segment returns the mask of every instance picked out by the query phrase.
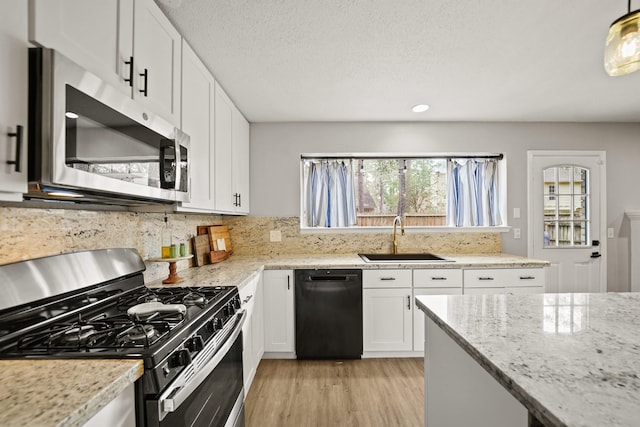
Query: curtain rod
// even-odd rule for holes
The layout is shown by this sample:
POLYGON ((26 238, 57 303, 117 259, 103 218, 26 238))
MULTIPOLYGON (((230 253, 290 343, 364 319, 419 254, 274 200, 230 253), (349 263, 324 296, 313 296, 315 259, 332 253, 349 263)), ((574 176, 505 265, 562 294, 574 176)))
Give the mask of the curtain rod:
POLYGON ((301 160, 322 160, 345 159, 363 159, 367 160, 402 159, 496 159, 501 160, 505 157, 501 152, 500 154, 472 155, 465 155, 441 154, 443 155, 429 154, 424 155, 416 154, 379 155, 363 154, 343 154, 345 155, 333 154, 329 155, 321 154, 316 155, 312 154, 301 154, 301 160))

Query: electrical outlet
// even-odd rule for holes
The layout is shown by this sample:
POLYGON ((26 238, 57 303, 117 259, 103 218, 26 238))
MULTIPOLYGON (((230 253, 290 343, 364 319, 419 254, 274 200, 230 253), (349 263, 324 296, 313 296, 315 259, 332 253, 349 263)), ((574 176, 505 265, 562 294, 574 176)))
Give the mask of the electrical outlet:
POLYGON ((514 235, 514 239, 520 239, 521 237, 521 229, 519 228, 515 228, 513 229, 514 235))
POLYGON ((271 230, 270 233, 270 241, 273 242, 279 242, 282 240, 281 231, 279 230, 271 230))
POLYGON ((607 237, 611 239, 615 237, 614 230, 614 228, 608 228, 607 231, 607 237))

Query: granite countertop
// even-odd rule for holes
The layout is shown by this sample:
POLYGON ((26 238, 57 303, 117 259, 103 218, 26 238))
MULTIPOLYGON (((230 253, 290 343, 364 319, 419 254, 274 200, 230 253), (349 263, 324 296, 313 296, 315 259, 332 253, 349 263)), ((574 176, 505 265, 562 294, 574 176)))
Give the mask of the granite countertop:
MULTIPOLYGON (((3 386, 0 392, 0 426, 38 425, 43 426, 80 426, 144 373, 142 361, 120 360, 75 360, 0 360, 0 382, 3 386)), ((242 286, 265 269, 287 269, 325 267, 334 268, 481 268, 543 267, 549 264, 544 261, 503 254, 470 256, 446 256, 455 262, 405 263, 365 263, 357 254, 329 255, 233 256, 220 263, 177 271, 184 280, 177 286, 206 286, 229 285, 242 286)), ((146 284, 151 287, 177 285, 163 285, 161 279, 146 284)))
MULTIPOLYGON (((364 261, 356 254, 342 254, 322 255, 301 254, 295 255, 261 256, 241 256, 233 255, 225 261, 200 267, 196 267, 178 271, 178 275, 184 279, 178 286, 203 286, 234 285, 241 286, 264 269, 331 268, 361 268, 365 269, 406 268, 445 268, 449 269, 470 268, 508 268, 545 267, 550 264, 546 261, 506 254, 478 255, 442 255, 447 259, 455 262, 399 262, 369 263, 364 261)), ((151 287, 176 285, 162 285, 162 278, 146 284, 151 287)))
POLYGON ((81 426, 143 374, 143 362, 135 360, 79 360, 0 360, 0 425, 4 427, 18 426, 65 427, 81 426))
POLYGON ((417 304, 423 311, 541 421, 550 426, 638 426, 640 422, 640 349, 640 293, 602 294, 471 295, 453 296, 417 296, 417 304))

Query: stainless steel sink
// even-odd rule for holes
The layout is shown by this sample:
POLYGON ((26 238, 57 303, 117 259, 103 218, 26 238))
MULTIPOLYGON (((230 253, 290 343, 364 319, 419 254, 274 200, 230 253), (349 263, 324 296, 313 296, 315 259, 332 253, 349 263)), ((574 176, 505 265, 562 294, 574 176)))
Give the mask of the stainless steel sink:
POLYGON ((430 253, 398 253, 396 254, 357 254, 366 262, 373 263, 390 262, 397 263, 436 262, 455 262, 430 253))

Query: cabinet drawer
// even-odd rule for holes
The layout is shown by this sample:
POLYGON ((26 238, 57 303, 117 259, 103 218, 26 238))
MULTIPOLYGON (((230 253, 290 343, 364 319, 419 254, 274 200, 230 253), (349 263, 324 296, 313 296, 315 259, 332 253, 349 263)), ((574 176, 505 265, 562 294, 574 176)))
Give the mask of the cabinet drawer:
POLYGON ((464 270, 464 288, 480 287, 485 288, 527 286, 525 287, 544 286, 544 270, 541 268, 527 268, 523 269, 480 269, 464 270))
POLYGON ((384 269, 382 270, 363 270, 363 288, 389 288, 412 287, 412 269, 398 269, 392 270, 384 269))
POLYGON ((457 287, 461 288, 463 283, 463 274, 461 269, 413 269, 413 283, 414 287, 427 288, 436 288, 457 287))

